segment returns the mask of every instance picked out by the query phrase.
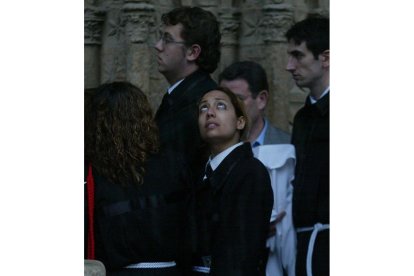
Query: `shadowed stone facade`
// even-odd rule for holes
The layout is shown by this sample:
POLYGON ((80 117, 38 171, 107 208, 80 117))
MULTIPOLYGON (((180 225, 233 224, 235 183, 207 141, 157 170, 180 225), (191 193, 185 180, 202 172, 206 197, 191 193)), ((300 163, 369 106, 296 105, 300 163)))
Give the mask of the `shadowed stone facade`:
POLYGON ((234 61, 252 60, 261 64, 267 71, 270 89, 270 101, 267 108, 267 115, 273 124, 285 130, 290 132, 294 114, 303 103, 307 92, 296 87, 289 73, 284 70, 287 60, 286 49, 287 43, 283 35, 292 24, 303 19, 309 14, 321 14, 329 16, 329 0, 177 0, 105 0, 84 0, 84 63, 85 73, 84 80, 85 88, 92 88, 106 82, 118 80, 126 80, 141 88, 147 95, 155 112, 168 85, 163 76, 158 72, 155 53, 153 46, 156 42, 161 25, 160 16, 177 6, 199 6, 214 13, 219 20, 222 34, 221 59, 218 68, 212 75, 215 80, 220 72, 234 61))
POLYGON ((106 271, 105 267, 103 263, 97 260, 84 260, 84 276, 104 276, 106 275, 106 271))

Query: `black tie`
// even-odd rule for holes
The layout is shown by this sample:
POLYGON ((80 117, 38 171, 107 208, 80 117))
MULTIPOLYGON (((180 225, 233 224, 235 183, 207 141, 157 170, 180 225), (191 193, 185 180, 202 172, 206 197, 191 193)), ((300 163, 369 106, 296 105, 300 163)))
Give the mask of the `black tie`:
POLYGON ((210 178, 211 174, 212 176, 213 171, 211 166, 210 163, 206 166, 205 175, 207 179, 210 178))

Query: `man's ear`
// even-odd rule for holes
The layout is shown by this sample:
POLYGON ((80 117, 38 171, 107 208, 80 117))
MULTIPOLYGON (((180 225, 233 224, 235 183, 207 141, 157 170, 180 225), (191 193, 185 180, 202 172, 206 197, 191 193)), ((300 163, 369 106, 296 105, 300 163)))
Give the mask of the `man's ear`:
POLYGON ((328 50, 326 50, 320 54, 321 59, 323 67, 329 67, 330 63, 330 51, 328 50))
POLYGON ((260 110, 264 110, 267 104, 268 100, 269 94, 267 90, 263 90, 259 92, 256 98, 257 104, 258 109, 260 110))
POLYGON ((187 50, 187 60, 191 61, 195 61, 199 56, 201 52, 201 48, 200 45, 196 44, 192 44, 187 50))
POLYGON ((244 129, 246 124, 246 120, 245 120, 244 116, 241 116, 237 118, 237 122, 236 129, 240 130, 244 129))

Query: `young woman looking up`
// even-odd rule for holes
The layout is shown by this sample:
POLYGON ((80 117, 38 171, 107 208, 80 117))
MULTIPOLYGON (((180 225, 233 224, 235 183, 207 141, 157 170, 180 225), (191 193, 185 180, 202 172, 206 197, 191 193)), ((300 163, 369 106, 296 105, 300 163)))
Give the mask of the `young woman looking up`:
POLYGON ((268 172, 261 162, 253 157, 250 143, 242 141, 248 130, 248 123, 243 104, 229 89, 220 87, 205 94, 199 104, 199 115, 198 120, 201 137, 208 145, 211 154, 206 166, 206 173, 200 176, 199 182, 195 189, 193 204, 194 208, 193 230, 195 245, 195 251, 193 255, 193 275, 244 275, 248 276, 265 275, 267 252, 265 245, 268 231, 268 227, 273 201, 272 189, 268 172))

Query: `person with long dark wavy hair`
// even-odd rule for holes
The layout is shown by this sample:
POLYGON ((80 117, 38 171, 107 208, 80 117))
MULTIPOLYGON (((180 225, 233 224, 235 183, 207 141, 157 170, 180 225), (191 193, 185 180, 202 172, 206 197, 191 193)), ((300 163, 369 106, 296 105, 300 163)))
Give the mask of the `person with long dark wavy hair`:
POLYGON ((158 130, 153 120, 153 114, 145 94, 138 88, 127 82, 115 82, 102 85, 96 89, 88 91, 85 101, 85 166, 87 177, 85 192, 85 251, 85 258, 103 261, 109 275, 180 275, 180 263, 185 254, 183 246, 183 223, 190 180, 187 174, 187 166, 179 154, 167 150, 159 152, 158 130))

